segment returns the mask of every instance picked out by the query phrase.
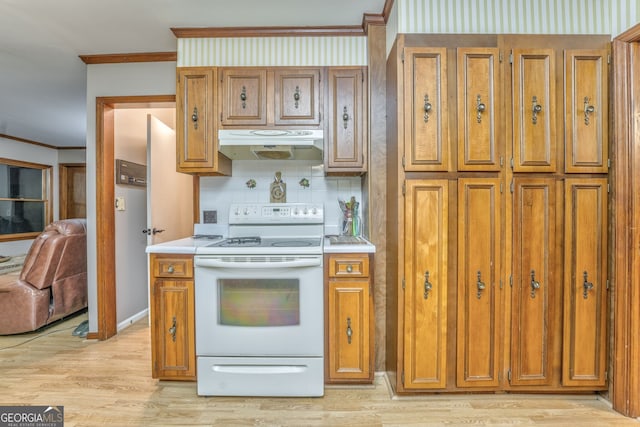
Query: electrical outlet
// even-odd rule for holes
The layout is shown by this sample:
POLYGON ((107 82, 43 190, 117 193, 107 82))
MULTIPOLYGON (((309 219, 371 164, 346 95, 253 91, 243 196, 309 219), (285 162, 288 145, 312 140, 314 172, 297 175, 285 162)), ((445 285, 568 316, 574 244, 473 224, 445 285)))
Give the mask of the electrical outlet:
POLYGON ((203 223, 208 224, 216 224, 217 222, 217 210, 206 210, 204 211, 203 212, 203 223))

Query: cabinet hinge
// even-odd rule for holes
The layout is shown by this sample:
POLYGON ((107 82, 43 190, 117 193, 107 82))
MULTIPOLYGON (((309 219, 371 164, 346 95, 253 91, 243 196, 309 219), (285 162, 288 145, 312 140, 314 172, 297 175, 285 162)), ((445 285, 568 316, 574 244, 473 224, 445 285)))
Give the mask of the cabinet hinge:
POLYGON ((513 53, 514 52, 510 51, 509 58, 509 63, 512 64, 513 64, 513 53))
POLYGON ((403 278, 402 281, 402 288, 404 291, 405 287, 405 278, 403 278))
POLYGON ((405 384, 405 375, 404 370, 401 374, 401 380, 403 387, 405 384))
POLYGON ((607 193, 610 193, 610 185, 608 182, 607 187, 607 193))
POLYGON ((501 156, 500 157, 499 163, 501 168, 503 167, 504 163, 504 158, 505 157, 501 156))
POLYGON ((500 182, 500 192, 502 195, 503 191, 503 184, 504 183, 500 182))
POLYGON ((405 196, 406 194, 406 181, 407 180, 403 181, 402 188, 402 195, 405 196))
POLYGON ((401 62, 404 63, 405 59, 404 49, 401 53, 401 62))
POLYGON ((500 280, 500 288, 502 291, 503 287, 503 282, 501 278, 500 280))
POLYGON ((606 289, 609 290, 609 279, 607 279, 606 282, 606 289))
POLYGON ((403 155, 401 163, 402 163, 403 170, 405 167, 406 163, 406 159, 404 155, 403 155))
POLYGON ((510 184, 510 192, 513 193, 514 193, 514 181, 512 180, 510 184))
POLYGON ((610 169, 611 167, 611 159, 608 159, 607 162, 607 168, 610 169))
POLYGON ((503 52, 501 51, 499 51, 499 62, 502 63, 503 61, 503 52))
POLYGON ((512 377, 511 373, 511 370, 508 370, 507 373, 507 377, 510 384, 511 382, 512 377))
POLYGON ((608 54, 607 57, 607 64, 611 64, 611 54, 608 54))
POLYGON ((510 165, 511 169, 514 169, 514 161, 513 156, 510 160, 510 165))
POLYGON ((509 277, 509 282, 511 288, 513 285, 513 279, 511 274, 509 277))

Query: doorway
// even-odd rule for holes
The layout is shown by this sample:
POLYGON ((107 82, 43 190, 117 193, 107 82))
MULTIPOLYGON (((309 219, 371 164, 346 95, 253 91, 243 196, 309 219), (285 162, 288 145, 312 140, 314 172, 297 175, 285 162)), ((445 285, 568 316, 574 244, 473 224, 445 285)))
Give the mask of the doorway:
POLYGON ((117 334, 118 321, 117 317, 116 278, 116 246, 114 237, 116 233, 115 218, 115 183, 114 179, 115 169, 115 110, 125 108, 160 108, 175 107, 175 95, 148 96, 96 97, 96 235, 98 244, 96 248, 97 262, 97 331, 88 333, 87 338, 105 340, 117 334))
POLYGON ((80 218, 86 218, 86 165, 83 163, 61 163, 59 166, 59 219, 80 218))

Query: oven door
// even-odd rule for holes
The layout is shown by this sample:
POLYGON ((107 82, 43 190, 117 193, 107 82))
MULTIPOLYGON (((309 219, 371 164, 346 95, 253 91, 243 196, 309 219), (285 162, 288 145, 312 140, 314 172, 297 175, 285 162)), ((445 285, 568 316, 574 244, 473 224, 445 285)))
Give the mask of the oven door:
POLYGON ((311 356, 323 356, 323 280, 322 255, 294 256, 274 256, 202 255, 195 257, 196 337, 196 352, 198 356, 288 357, 311 356))

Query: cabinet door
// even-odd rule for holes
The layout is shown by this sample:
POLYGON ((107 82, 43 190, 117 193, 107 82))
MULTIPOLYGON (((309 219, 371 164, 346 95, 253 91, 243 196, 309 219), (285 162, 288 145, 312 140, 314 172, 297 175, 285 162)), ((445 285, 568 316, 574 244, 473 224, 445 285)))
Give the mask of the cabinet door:
POLYGON ((447 321, 448 215, 448 180, 406 180, 405 234, 405 282, 403 315, 404 319, 403 383, 405 389, 438 389, 446 387, 447 360, 447 321))
POLYGON ((565 184, 565 250, 563 361, 563 386, 585 386, 604 387, 606 383, 606 364, 607 332, 606 328, 607 306, 607 180, 603 178, 587 178, 583 179, 566 179, 565 184))
POLYGON ((449 158, 450 154, 447 89, 447 52, 445 48, 404 48, 404 153, 405 171, 447 171, 449 167, 449 158))
POLYGON ((556 117, 555 65, 553 49, 513 49, 513 138, 514 172, 555 172, 557 160, 556 141, 556 117))
POLYGON ((152 290, 152 318, 153 338, 152 353, 154 378, 171 379, 184 379, 188 377, 195 379, 196 370, 195 345, 194 298, 194 284, 192 280, 155 279, 152 290))
POLYGON ((214 165, 215 130, 214 121, 214 97, 215 69, 211 68, 202 67, 198 68, 182 68, 177 70, 176 122, 177 171, 193 168, 212 169, 214 165))
POLYGON ((329 346, 328 352, 329 364, 328 380, 355 379, 367 380, 371 377, 370 330, 370 309, 369 280, 329 280, 328 311, 329 315, 328 322, 329 346))
POLYGON ((499 50, 491 48, 467 48, 458 50, 457 62, 458 124, 458 171, 496 171, 500 169, 499 154, 500 147, 499 140, 501 133, 498 128, 502 125, 500 98, 499 94, 500 88, 499 50))
POLYGON ((288 69, 277 69, 274 71, 275 97, 275 125, 312 125, 316 126, 320 124, 320 69, 288 69))
POLYGON ((608 168, 608 137, 607 52, 603 50, 566 50, 565 55, 565 124, 566 158, 565 167, 567 173, 606 173, 608 168))
POLYGON ((367 123, 367 114, 364 89, 366 85, 364 68, 360 67, 355 68, 329 68, 328 73, 328 136, 326 140, 327 171, 339 170, 366 171, 366 156, 365 147, 367 123))
POLYGON ((554 345, 554 337, 561 329, 559 322, 559 301, 561 293, 561 280, 558 274, 555 263, 558 255, 556 248, 556 180, 552 178, 516 178, 514 183, 513 210, 513 264, 511 318, 511 385, 551 385, 555 352, 554 345))
POLYGON ((260 68, 226 68, 221 70, 221 125, 267 125, 267 70, 260 68))
POLYGON ((457 387, 493 387, 498 385, 500 336, 499 319, 500 299, 498 295, 500 287, 499 280, 500 269, 501 214, 500 180, 496 178, 466 178, 458 180, 458 269, 457 340, 457 387))

